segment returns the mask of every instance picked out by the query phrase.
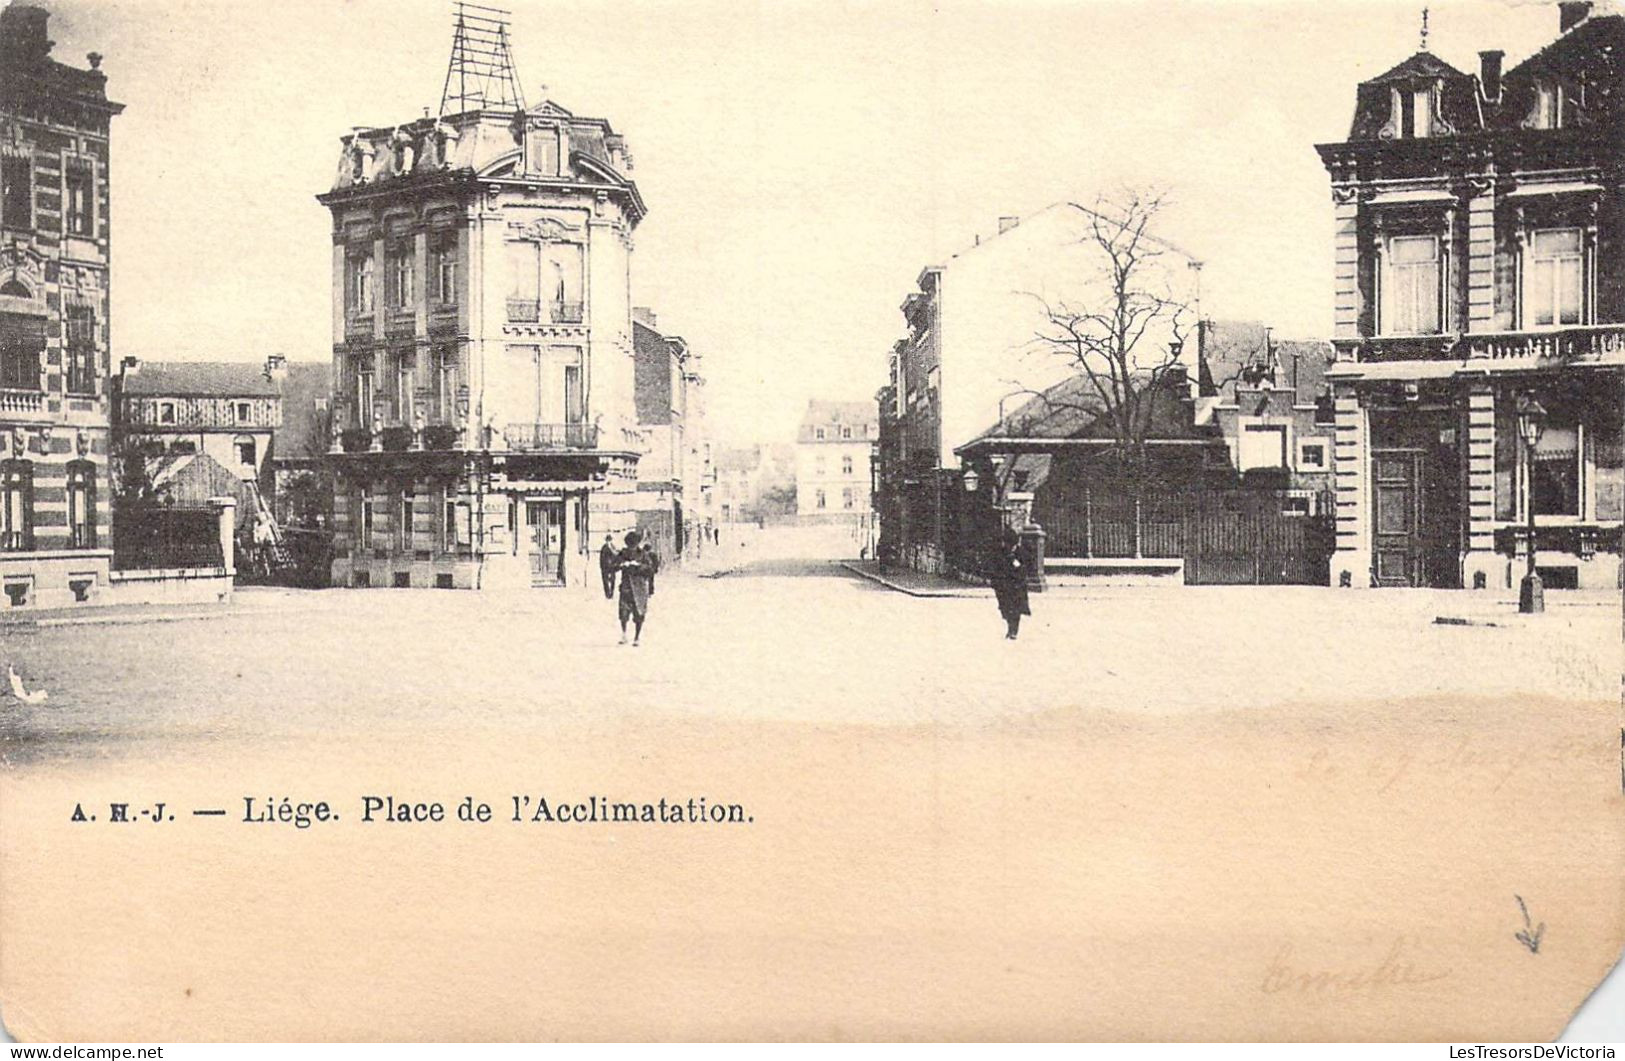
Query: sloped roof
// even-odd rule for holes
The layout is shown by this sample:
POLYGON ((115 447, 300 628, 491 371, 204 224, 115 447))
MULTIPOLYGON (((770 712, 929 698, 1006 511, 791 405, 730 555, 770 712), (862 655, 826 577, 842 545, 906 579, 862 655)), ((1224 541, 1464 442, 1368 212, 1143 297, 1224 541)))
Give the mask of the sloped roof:
POLYGON ((141 362, 137 371, 124 375, 123 388, 125 393, 133 395, 203 397, 276 397, 279 393, 277 386, 266 374, 262 363, 213 361, 194 362, 141 362))
POLYGON ((749 471, 757 468, 760 461, 760 455, 757 447, 747 447, 743 448, 725 448, 718 451, 713 460, 718 471, 749 471))
POLYGON ((811 438, 813 429, 819 426, 848 425, 855 427, 865 424, 878 426, 878 406, 872 401, 850 401, 810 399, 802 421, 800 434, 804 438, 811 438))
POLYGON ((1326 370, 1335 354, 1331 344, 1318 340, 1270 339, 1266 325, 1257 321, 1215 321, 1208 328, 1204 353, 1208 374, 1201 380, 1206 394, 1209 379, 1213 386, 1212 392, 1233 400, 1237 385, 1251 386, 1268 377, 1277 389, 1291 387, 1295 376, 1297 384, 1295 402, 1310 405, 1321 395, 1326 370))
MULTIPOLYGON (((1031 397, 980 436, 1065 439, 1114 437, 1115 432, 1107 417, 1107 406, 1095 384, 1087 376, 1081 374, 1070 377, 1031 397)), ((1149 395, 1151 416, 1147 438, 1164 440, 1198 438, 1211 433, 1194 425, 1191 405, 1187 395, 1187 376, 1177 367, 1160 375, 1155 394, 1149 395)), ((1150 372, 1138 373, 1141 387, 1149 380, 1150 372)))

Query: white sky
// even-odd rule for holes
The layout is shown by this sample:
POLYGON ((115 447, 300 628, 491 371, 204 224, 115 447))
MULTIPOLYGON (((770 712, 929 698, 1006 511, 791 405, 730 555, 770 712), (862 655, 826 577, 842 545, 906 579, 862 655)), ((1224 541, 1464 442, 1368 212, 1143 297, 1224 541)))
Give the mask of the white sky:
MULTIPOLYGON (((1284 337, 1325 336, 1331 325, 1329 184, 1312 146, 1346 136, 1356 85, 1416 51, 1422 1, 1348 0, 1258 4, 1234 2, 827 2, 510 0, 521 77, 529 104, 548 97, 579 114, 604 117, 628 138, 650 214, 637 232, 633 298, 705 355, 714 434, 734 440, 790 438, 808 397, 867 399, 886 380, 885 356, 903 328, 898 306, 920 270, 995 231, 999 214, 1029 214, 1058 199, 1087 200, 1124 182, 1168 186, 1180 205, 1165 234, 1204 258, 1205 315, 1265 319, 1284 337)), ((353 125, 396 124, 438 105, 452 33, 449 1, 347 0, 229 3, 200 0, 48 0, 56 58, 83 66, 86 51, 104 52, 111 95, 129 106, 113 129, 114 356, 259 360, 278 350, 297 360, 330 358, 330 220, 313 197, 330 185, 340 135, 353 125)), ((1482 48, 1503 48, 1509 67, 1557 35, 1556 4, 1510 0, 1432 2, 1431 50, 1470 73, 1482 48)))

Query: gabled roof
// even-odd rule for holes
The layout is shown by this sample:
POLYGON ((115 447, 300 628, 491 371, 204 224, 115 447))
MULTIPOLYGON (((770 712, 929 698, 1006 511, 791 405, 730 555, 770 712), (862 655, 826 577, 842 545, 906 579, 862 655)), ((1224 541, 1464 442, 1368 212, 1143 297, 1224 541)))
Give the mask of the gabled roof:
POLYGON ((1361 84, 1376 84, 1391 81, 1428 77, 1466 78, 1471 76, 1456 68, 1430 52, 1423 51, 1415 54, 1384 73, 1361 84))
POLYGON ((214 361, 193 362, 140 362, 138 370, 123 377, 123 389, 126 394, 152 396, 242 398, 255 397, 277 397, 280 393, 276 384, 267 376, 262 363, 214 361))

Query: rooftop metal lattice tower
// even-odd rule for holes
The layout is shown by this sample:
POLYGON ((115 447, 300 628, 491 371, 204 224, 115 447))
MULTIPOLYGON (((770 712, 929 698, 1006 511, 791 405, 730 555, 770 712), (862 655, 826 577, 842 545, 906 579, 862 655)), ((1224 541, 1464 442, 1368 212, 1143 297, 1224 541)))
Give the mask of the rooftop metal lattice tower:
POLYGON ((457 0, 455 4, 455 34, 439 112, 441 116, 485 108, 525 110, 523 93, 515 68, 510 45, 510 11, 457 0))

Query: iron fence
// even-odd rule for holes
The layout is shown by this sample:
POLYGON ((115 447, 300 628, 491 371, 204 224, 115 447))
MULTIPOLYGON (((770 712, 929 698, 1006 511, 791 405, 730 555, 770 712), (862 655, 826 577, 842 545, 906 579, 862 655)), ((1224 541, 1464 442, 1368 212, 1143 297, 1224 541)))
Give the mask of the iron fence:
POLYGON ((150 570, 184 568, 224 569, 225 564, 219 534, 219 516, 213 508, 185 506, 142 506, 121 507, 114 522, 113 567, 118 570, 150 570))

